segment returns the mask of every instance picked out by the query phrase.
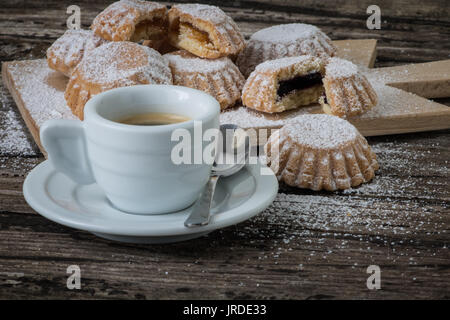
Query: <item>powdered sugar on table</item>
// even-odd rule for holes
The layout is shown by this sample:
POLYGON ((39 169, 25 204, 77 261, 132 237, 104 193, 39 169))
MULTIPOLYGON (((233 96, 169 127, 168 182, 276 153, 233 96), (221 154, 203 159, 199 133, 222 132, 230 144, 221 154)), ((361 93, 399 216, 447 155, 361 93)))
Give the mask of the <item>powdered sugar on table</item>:
POLYGON ((46 60, 33 60, 31 61, 17 62, 9 66, 9 70, 16 86, 21 91, 21 98, 36 126, 39 127, 46 121, 50 119, 77 119, 72 113, 66 104, 64 97, 64 90, 67 82, 67 78, 61 74, 48 68, 46 60))
POLYGON ((8 101, 5 90, 2 86, 1 88, 0 95, 0 145, 0 155, 18 155, 25 156, 34 155, 35 152, 25 133, 25 129, 19 118, 20 116, 13 109, 4 109, 8 105, 8 101))

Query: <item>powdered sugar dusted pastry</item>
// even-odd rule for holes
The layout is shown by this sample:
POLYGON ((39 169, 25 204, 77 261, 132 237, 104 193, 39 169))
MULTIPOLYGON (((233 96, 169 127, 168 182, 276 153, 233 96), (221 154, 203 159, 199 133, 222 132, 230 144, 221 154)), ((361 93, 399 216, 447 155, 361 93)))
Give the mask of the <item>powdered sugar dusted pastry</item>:
POLYGON ((286 57, 305 55, 310 55, 323 58, 327 58, 336 54, 336 49, 327 35, 326 35, 318 28, 312 25, 295 23, 291 24, 278 25, 260 30, 252 35, 245 48, 236 61, 239 68, 245 77, 248 77, 257 65, 265 61, 286 57))
POLYGON ((69 77, 73 70, 78 64, 86 53, 107 42, 107 41, 102 38, 95 35, 92 31, 84 30, 67 30, 64 34, 53 43, 47 50, 47 62, 49 67, 54 70, 59 71, 69 77))
POLYGON ((65 99, 72 112, 81 119, 83 119, 83 114, 84 106, 91 97, 97 94, 114 88, 142 84, 172 84, 172 75, 166 59, 161 56, 158 52, 150 48, 131 42, 110 42, 95 49, 80 62, 71 75, 70 79, 65 92, 65 99))
POLYGON ((324 96, 320 99, 324 112, 344 118, 355 116, 364 113, 369 110, 377 104, 377 95, 367 79, 358 69, 356 65, 349 61, 335 57, 330 59, 326 67, 326 72, 323 81, 326 96, 324 96))
POLYGON ((167 29, 168 25, 167 18, 167 7, 156 2, 133 0, 121 0, 110 5, 95 18, 90 28, 98 35, 105 39, 112 41, 125 41, 140 42, 146 41, 145 44, 153 48, 158 49, 167 41, 167 29))
POLYGON ((374 176, 379 167, 376 157, 365 139, 351 123, 334 116, 319 114, 313 115, 303 115, 296 118, 271 135, 265 147, 268 165, 275 173, 279 180, 291 186, 316 190, 324 190, 332 191, 354 187, 371 180, 374 176))
POLYGON ((213 59, 225 56, 236 55, 244 48, 245 42, 235 22, 218 7, 200 4, 180 4, 172 7, 168 12, 169 20, 169 40, 171 44, 181 49, 184 49, 200 57, 213 59))
POLYGON ((181 50, 164 55, 168 60, 173 76, 173 81, 175 85, 185 86, 203 91, 211 95, 219 101, 222 110, 235 104, 240 98, 241 93, 245 80, 236 65, 230 59, 226 57, 215 59, 205 59, 197 57, 184 50, 181 50))
POLYGON ((247 80, 243 89, 242 97, 242 101, 245 106, 249 108, 270 113, 274 113, 296 108, 300 106, 307 105, 313 102, 317 102, 319 98, 323 93, 322 79, 324 71, 324 64, 321 59, 306 55, 295 57, 288 57, 274 60, 270 60, 258 65, 247 80))

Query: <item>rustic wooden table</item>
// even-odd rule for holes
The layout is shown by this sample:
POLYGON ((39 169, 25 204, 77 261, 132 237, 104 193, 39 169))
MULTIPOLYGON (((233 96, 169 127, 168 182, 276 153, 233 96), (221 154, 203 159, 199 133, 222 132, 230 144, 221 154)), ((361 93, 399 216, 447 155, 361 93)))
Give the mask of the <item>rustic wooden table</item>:
MULTIPOLYGON (((250 221, 215 232, 201 239, 170 245, 129 245, 102 240, 88 233, 67 228, 49 221, 34 212, 26 203, 22 194, 22 184, 27 173, 43 159, 29 135, 8 92, 0 83, 0 298, 100 298, 177 299, 204 298, 208 299, 267 298, 286 299, 357 298, 381 299, 450 298, 450 186, 450 131, 443 131, 380 137, 368 139, 379 157, 381 169, 373 182, 347 192, 317 193, 281 186, 279 194, 272 206, 250 221), (78 265, 81 269, 81 290, 68 290, 66 286, 68 265, 78 265), (369 290, 366 286, 368 265, 378 265, 381 269, 381 290, 369 290)), ((450 9, 446 0, 415 1, 380 1, 382 20, 381 30, 367 30, 366 25, 366 8, 373 1, 339 1, 337 6, 323 1, 265 0, 253 1, 234 1, 207 1, 219 5, 237 21, 246 36, 261 28, 280 23, 301 22, 316 24, 334 39, 374 38, 379 40, 376 67, 450 58, 450 9)), ((105 7, 106 1, 42 1, 3 0, 0 9, 0 61, 43 58, 46 49, 66 28, 66 8, 73 3, 81 6, 82 24, 86 29, 95 15, 105 7)), ((443 103, 450 105, 450 99, 439 99, 443 103)))

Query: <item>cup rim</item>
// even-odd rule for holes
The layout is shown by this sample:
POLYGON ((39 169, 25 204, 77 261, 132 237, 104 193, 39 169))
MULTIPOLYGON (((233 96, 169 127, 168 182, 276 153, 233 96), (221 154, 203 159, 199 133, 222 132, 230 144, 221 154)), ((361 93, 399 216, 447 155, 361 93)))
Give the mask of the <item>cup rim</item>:
POLYGON ((138 85, 116 88, 103 92, 91 98, 86 104, 84 110, 84 120, 99 122, 108 127, 124 131, 155 132, 163 132, 168 130, 172 130, 180 128, 189 128, 193 126, 194 121, 209 121, 220 113, 220 104, 214 97, 202 91, 182 86, 174 85, 146 84, 148 85, 138 85), (164 91, 180 90, 192 96, 199 96, 205 99, 210 100, 208 110, 200 116, 190 120, 178 123, 162 125, 146 126, 140 126, 120 123, 106 118, 100 115, 98 111, 99 103, 106 95, 117 95, 124 91, 141 90, 146 90, 144 89, 157 90, 166 90, 164 91))

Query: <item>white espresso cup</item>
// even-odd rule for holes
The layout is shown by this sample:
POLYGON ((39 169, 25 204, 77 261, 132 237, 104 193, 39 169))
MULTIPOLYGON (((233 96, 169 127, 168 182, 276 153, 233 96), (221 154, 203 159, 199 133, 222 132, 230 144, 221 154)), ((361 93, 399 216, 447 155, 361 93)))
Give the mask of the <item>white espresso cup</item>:
POLYGON ((40 134, 41 140, 55 169, 63 173, 79 184, 97 183, 114 206, 122 211, 140 214, 157 214, 173 212, 186 208, 194 202, 209 178, 212 163, 205 162, 188 164, 176 164, 171 160, 172 149, 180 141, 172 141, 172 132, 176 129, 186 129, 192 138, 190 144, 190 151, 203 153, 204 148, 209 145, 207 141, 195 142, 194 135, 194 127, 198 130, 200 125, 202 131, 219 128, 219 103, 212 97, 200 91, 184 87, 165 85, 141 85, 114 89, 97 95, 88 101, 84 109, 84 121, 72 120, 49 120, 41 127, 40 134), (186 116, 192 120, 167 125, 145 126, 123 124, 116 120, 149 112, 170 113, 186 116))

